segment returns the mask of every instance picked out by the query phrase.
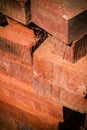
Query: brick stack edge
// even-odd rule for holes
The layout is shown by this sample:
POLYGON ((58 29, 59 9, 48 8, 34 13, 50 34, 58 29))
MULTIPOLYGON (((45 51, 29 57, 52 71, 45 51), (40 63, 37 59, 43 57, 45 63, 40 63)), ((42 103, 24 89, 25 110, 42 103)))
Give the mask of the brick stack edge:
MULTIPOLYGON (((0 100, 9 104, 25 111, 34 117, 38 118, 42 122, 52 125, 53 126, 47 126, 47 128, 44 127, 43 123, 42 124, 43 127, 37 128, 43 130, 50 129, 57 130, 59 122, 63 122, 63 106, 70 108, 81 113, 87 113, 87 54, 87 5, 85 1, 79 0, 75 1, 75 0, 71 1, 63 0, 65 1, 47 0, 49 1, 43 0, 14 0, 14 2, 11 0, 6 1, 2 0, 0 2, 0 13, 2 13, 0 16, 0 25, 7 22, 7 26, 0 26, 0 96, 0 100), (32 22, 33 22, 48 32, 48 38, 43 41, 39 47, 35 47, 40 39, 36 37, 33 30, 28 28, 27 25, 32 22), (34 46, 36 50, 32 51, 34 46)), ((34 119, 33 123, 36 125, 34 119)))

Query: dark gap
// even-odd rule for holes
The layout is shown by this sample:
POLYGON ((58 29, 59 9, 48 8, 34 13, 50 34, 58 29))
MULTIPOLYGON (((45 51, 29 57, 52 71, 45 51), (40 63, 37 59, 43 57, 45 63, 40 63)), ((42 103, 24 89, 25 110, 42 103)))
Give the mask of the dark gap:
POLYGON ((86 93, 84 98, 87 99, 87 93, 86 93))
POLYGON ((72 110, 65 107, 63 107, 63 108, 64 122, 59 124, 59 130, 81 130, 81 128, 84 128, 85 118, 85 114, 82 114, 78 112, 72 110))
POLYGON ((1 13, 0 14, 0 26, 3 26, 4 27, 8 25, 8 23, 6 17, 6 16, 1 13))
POLYGON ((27 0, 25 3, 25 11, 26 17, 25 15, 26 19, 26 24, 28 24, 31 19, 31 0, 27 0))
POLYGON ((37 49, 48 36, 48 33, 44 30, 33 23, 31 22, 28 26, 28 28, 32 29, 34 32, 35 37, 37 38, 36 45, 34 45, 31 49, 31 53, 33 57, 34 50, 35 51, 37 49))

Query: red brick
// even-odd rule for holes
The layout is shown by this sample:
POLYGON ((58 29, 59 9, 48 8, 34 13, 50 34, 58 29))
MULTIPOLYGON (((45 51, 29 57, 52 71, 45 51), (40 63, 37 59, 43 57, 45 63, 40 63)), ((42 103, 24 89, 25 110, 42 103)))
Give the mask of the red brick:
POLYGON ((87 113, 87 98, 85 98, 75 92, 74 93, 71 91, 65 88, 62 88, 61 86, 60 93, 60 100, 63 105, 76 111, 83 113, 87 113))
POLYGON ((35 93, 39 95, 47 98, 51 98, 52 92, 52 86, 50 81, 37 75, 34 75, 33 78, 33 88, 35 92, 35 93))
POLYGON ((36 23, 38 25, 43 28, 48 32, 65 43, 68 44, 70 43, 75 39, 84 33, 87 33, 87 18, 86 20, 87 14, 87 5, 85 1, 79 0, 70 1, 64 0, 63 1, 59 0, 60 1, 52 0, 32 0, 31 3, 31 9, 32 21, 36 23))
POLYGON ((15 0, 14 1, 10 0, 5 0, 7 1, 0 0, 0 12, 1 12, 6 15, 19 22, 25 24, 29 24, 30 20, 30 1, 28 0, 17 0, 19 1, 15 0))
POLYGON ((87 56, 84 56, 86 57, 80 59, 79 61, 74 64, 72 64, 64 60, 57 55, 53 54, 52 51, 54 45, 50 42, 49 37, 48 39, 44 41, 42 45, 35 51, 34 56, 34 62, 33 66, 34 72, 41 76, 41 77, 45 77, 45 78, 50 80, 51 81, 56 85, 61 87, 62 86, 82 95, 84 97, 87 92, 86 86, 87 86, 87 56))
POLYGON ((10 53, 14 55, 19 59, 21 60, 19 61, 26 63, 24 64, 32 65, 32 48, 35 44, 36 46, 36 39, 34 35, 34 32, 30 29, 27 28, 22 25, 17 23, 18 22, 14 22, 13 20, 8 19, 8 24, 9 22, 8 26, 2 27, 0 27, 0 49, 6 51, 8 53, 10 53))
POLYGON ((70 46, 65 44, 62 42, 53 37, 50 37, 50 38, 51 41, 50 41, 53 45, 54 43, 53 52, 53 53, 58 55, 62 58, 72 63, 74 63, 80 59, 80 58, 84 57, 87 53, 87 43, 86 45, 87 41, 87 35, 82 36, 79 40, 78 38, 75 42, 74 40, 73 42, 70 46))
POLYGON ((33 68, 34 72, 44 78, 49 79, 47 80, 52 80, 53 78, 53 59, 54 61, 53 53, 49 52, 52 51, 52 47, 53 48, 51 43, 50 45, 49 38, 47 38, 35 52, 33 58, 33 68))
POLYGON ((63 109, 62 104, 61 106, 58 102, 57 104, 52 102, 49 100, 47 100, 37 95, 33 94, 31 90, 32 86, 30 84, 30 91, 28 86, 28 90, 26 84, 23 83, 23 84, 19 81, 16 82, 16 81, 13 77, 9 76, 9 77, 4 74, 0 73, 0 100, 10 104, 11 105, 15 105, 15 107, 19 108, 24 111, 25 111, 42 120, 44 122, 45 120, 47 124, 55 124, 59 122, 59 121, 63 121, 63 109))
POLYGON ((33 115, 18 108, 14 106, 7 103, 5 103, 1 101, 0 102, 0 120, 1 118, 0 126, 1 130, 9 130, 7 129, 12 130, 10 129, 15 130, 13 129, 18 130, 20 129, 18 128, 24 129, 22 128, 26 129, 25 128, 29 130, 29 126, 30 127, 35 130, 59 130, 57 129, 58 127, 58 123, 56 124, 47 124, 46 120, 44 123, 41 118, 38 118, 33 115))
POLYGON ((60 86, 53 84, 52 85, 52 100, 57 103, 58 101, 59 103, 60 98, 59 100, 60 90, 60 86))
POLYGON ((11 76, 15 77, 15 78, 24 82, 29 83, 32 81, 32 72, 33 74, 32 67, 30 66, 24 65, 24 64, 17 60, 14 59, 16 58, 9 56, 11 55, 7 55, 7 53, 5 53, 2 51, 0 51, 0 70, 7 73, 7 74, 11 74, 11 76))

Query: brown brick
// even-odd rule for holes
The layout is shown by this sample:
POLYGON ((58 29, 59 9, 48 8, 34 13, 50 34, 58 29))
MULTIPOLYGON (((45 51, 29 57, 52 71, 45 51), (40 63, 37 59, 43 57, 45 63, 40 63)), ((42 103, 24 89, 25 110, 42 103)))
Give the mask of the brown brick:
POLYGON ((8 25, 4 27, 0 27, 0 49, 7 52, 8 53, 10 53, 14 55, 22 62, 29 65, 32 65, 32 48, 36 43, 36 39, 34 35, 34 32, 30 29, 27 28, 22 25, 17 23, 10 19, 8 19, 8 25))
POLYGON ((49 98, 51 99, 52 91, 52 86, 50 81, 37 75, 34 75, 33 78, 33 88, 36 94, 37 94, 44 97, 49 98))
POLYGON ((71 91, 65 88, 62 88, 61 86, 60 93, 60 100, 63 105, 76 111, 83 113, 87 113, 87 98, 85 98, 75 92, 74 93, 71 91))
POLYGON ((15 1, 9 0, 5 0, 7 1, 0 0, 0 12, 1 12, 6 15, 19 22, 25 24, 29 24, 30 18, 30 1, 28 0, 13 0, 15 1))
POLYGON ((56 37, 62 41, 67 44, 71 43, 73 40, 74 39, 78 37, 84 33, 87 33, 87 18, 86 20, 87 14, 87 5, 85 1, 79 0, 75 1, 77 0, 70 1, 64 0, 63 1, 59 0, 60 1, 52 0, 37 0, 32 0, 31 3, 31 7, 32 21, 36 23, 38 25, 43 28, 48 32, 56 37))
POLYGON ((54 43, 53 52, 53 53, 59 55, 61 58, 66 60, 72 63, 74 63, 80 59, 80 58, 84 57, 87 53, 87 43, 86 45, 87 41, 87 35, 82 36, 79 40, 78 38, 75 42, 74 40, 70 46, 65 44, 62 42, 53 37, 50 37, 50 41, 53 45, 54 43))
POLYGON ((9 56, 11 55, 7 55, 7 53, 5 53, 2 51, 0 51, 0 70, 7 73, 8 74, 12 74, 10 75, 24 82, 30 83, 32 80, 32 75, 33 71, 32 73, 32 67, 30 66, 25 65, 19 61, 17 60, 14 59, 16 58, 9 56))
POLYGON ((8 103, 11 105, 15 105, 15 107, 19 108, 24 111, 25 111, 38 118, 42 120, 44 122, 45 120, 47 124, 53 124, 51 125, 58 123, 59 121, 63 121, 63 109, 62 104, 61 106, 58 102, 57 104, 52 102, 49 100, 47 100, 37 95, 33 94, 31 90, 32 86, 30 84, 30 90, 28 84, 26 87, 26 84, 22 83, 19 81, 16 82, 16 78, 15 80, 14 78, 10 76, 6 76, 5 74, 0 73, 0 100, 8 103), (27 88, 28 86, 28 90, 27 88))
POLYGON ((53 82, 56 85, 61 87, 62 86, 82 95, 84 97, 87 92, 87 87, 86 89, 87 83, 87 56, 84 56, 86 57, 80 59, 79 61, 74 64, 72 64, 64 60, 57 55, 53 54, 52 51, 52 50, 54 46, 49 40, 49 39, 50 38, 46 39, 40 47, 35 51, 34 56, 34 62, 33 66, 34 72, 35 72, 42 77, 44 77, 49 80, 53 82))

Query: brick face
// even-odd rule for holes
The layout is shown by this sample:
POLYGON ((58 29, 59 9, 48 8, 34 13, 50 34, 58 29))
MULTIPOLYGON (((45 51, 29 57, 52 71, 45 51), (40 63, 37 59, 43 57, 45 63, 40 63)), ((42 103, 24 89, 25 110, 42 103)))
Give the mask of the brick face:
POLYGON ((1 6, 0 11, 1 12, 6 15, 19 22, 25 24, 29 24, 30 18, 30 1, 29 0, 25 0, 21 1, 14 0, 14 2, 11 0, 6 0, 8 1, 2 0, 0 0, 0 8, 1 6))
POLYGON ((84 98, 80 95, 75 92, 74 93, 71 91, 65 88, 61 88, 60 91, 60 102, 65 106, 72 109, 82 113, 87 113, 87 98, 84 98))
POLYGON ((26 63, 24 64, 32 65, 32 51, 31 51, 33 46, 35 45, 37 40, 36 39, 34 35, 34 32, 30 29, 27 28, 20 24, 17 24, 19 23, 13 21, 13 20, 8 19, 8 25, 5 27, 0 27, 0 49, 7 52, 8 53, 10 53, 16 56, 20 61, 26 63))
POLYGON ((74 39, 78 37, 84 33, 87 33, 86 26, 87 28, 86 22, 87 24, 86 16, 87 18, 87 11, 84 11, 87 9, 87 5, 86 5, 85 1, 79 0, 75 1, 68 1, 64 0, 62 4, 61 0, 57 1, 51 0, 48 1, 44 0, 32 0, 31 3, 31 7, 32 21, 43 28, 48 32, 65 43, 68 44, 72 42, 73 40, 74 39))
POLYGON ((0 51, 0 70, 9 74, 11 74, 11 76, 15 77, 15 78, 24 82, 29 83, 32 81, 32 77, 33 71, 31 66, 24 65, 24 64, 17 60, 14 59, 16 58, 9 56, 11 55, 8 55, 2 51, 0 51))
POLYGON ((61 57, 61 58, 70 62, 73 63, 77 62, 80 58, 84 57, 87 53, 87 44, 86 46, 87 40, 87 35, 82 36, 79 40, 78 38, 75 42, 74 40, 71 45, 66 45, 62 42, 53 37, 50 37, 50 41, 53 45, 54 43, 53 52, 53 53, 61 57))
POLYGON ((44 41, 44 43, 39 47, 41 48, 38 48, 34 54, 34 71, 42 77, 44 77, 48 79, 54 83, 56 85, 61 87, 62 86, 69 89, 69 90, 73 90, 71 91, 81 94, 84 98, 84 93, 86 93, 87 92, 86 88, 87 84, 87 73, 86 69, 87 70, 86 66, 87 62, 87 56, 84 56, 86 57, 80 59, 77 63, 73 64, 70 63, 64 60, 58 56, 52 53, 53 45, 49 40, 49 37, 48 39, 44 41), (50 64, 49 65, 49 66, 46 65, 50 64), (47 73, 48 72, 50 73, 47 73))
MULTIPOLYGON (((23 84, 19 81, 16 82, 16 81, 13 77, 9 76, 9 77, 4 74, 4 76, 1 72, 0 75, 0 99, 5 102, 9 103, 16 106, 16 107, 21 109, 27 112, 28 112, 36 117, 40 118, 41 119, 43 120, 41 121, 46 121, 48 125, 49 124, 55 124, 59 122, 57 121, 62 121, 63 119, 63 107, 59 104, 54 103, 49 100, 46 100, 38 95, 33 94, 32 91, 31 92, 29 88, 28 90, 26 84, 23 83, 23 84), (12 82, 9 82, 10 81, 12 82)), ((30 87, 31 88, 32 88, 31 84, 30 87)))

